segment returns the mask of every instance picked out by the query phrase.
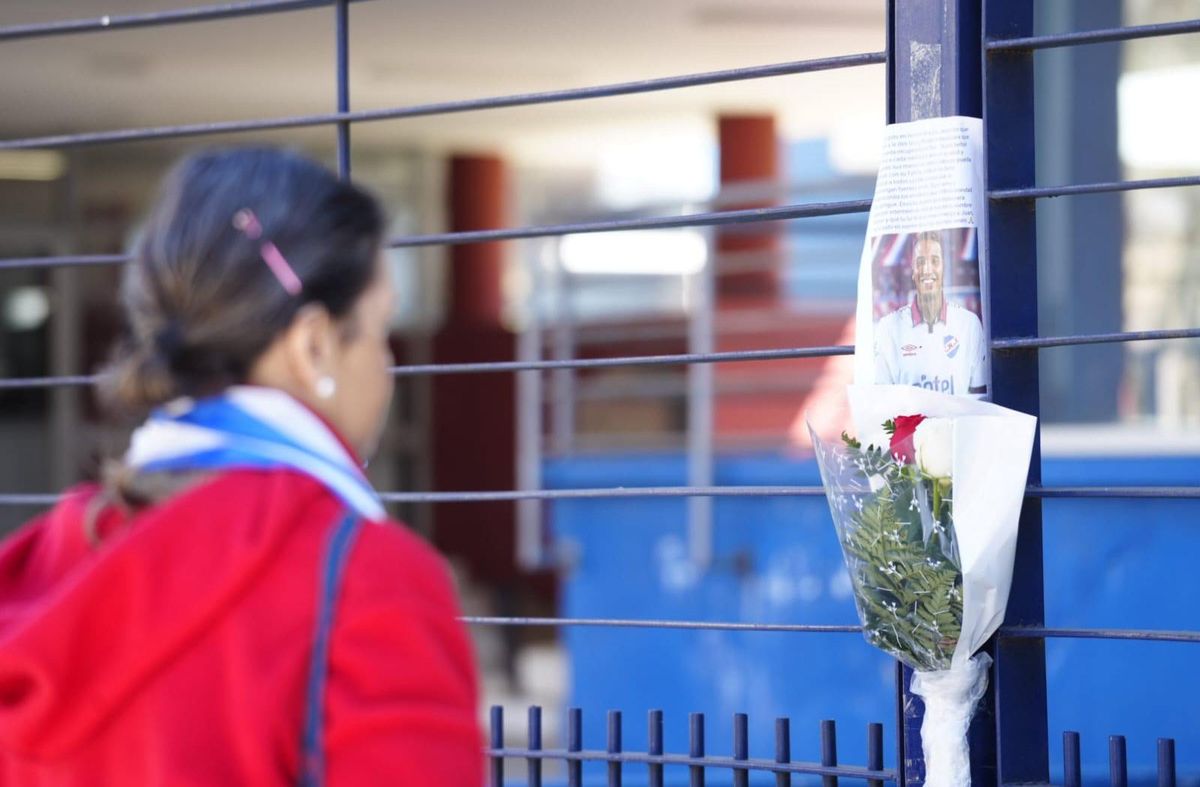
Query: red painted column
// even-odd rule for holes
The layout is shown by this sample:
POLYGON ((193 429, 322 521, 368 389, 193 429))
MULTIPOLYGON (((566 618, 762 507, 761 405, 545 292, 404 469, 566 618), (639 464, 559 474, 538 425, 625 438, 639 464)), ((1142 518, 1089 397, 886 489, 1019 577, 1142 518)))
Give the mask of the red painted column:
MULTIPOLYGON (((510 373, 436 375, 432 377, 433 411, 431 434, 434 488, 439 491, 503 490, 515 487, 515 377, 510 373)), ((445 322, 432 341, 434 363, 505 361, 516 359, 516 337, 501 325, 505 247, 498 242, 448 247, 448 305, 445 322)), ((442 551, 466 562, 475 581, 504 582, 515 577, 515 506, 510 502, 442 503, 434 509, 434 541, 442 551)), ((448 225, 453 232, 500 228, 509 224, 509 204, 506 166, 501 158, 487 155, 454 155, 448 162, 448 225)))
MULTIPOLYGON (((781 153, 774 115, 723 115, 718 118, 719 158, 719 175, 723 209, 738 209, 770 206, 778 201, 782 172, 781 153)), ((758 308, 776 303, 779 296, 779 261, 782 248, 780 224, 776 223, 727 226, 718 231, 716 240, 717 262, 717 283, 716 294, 718 308, 758 308)))
MULTIPOLYGON (((448 221, 451 232, 503 228, 508 222, 507 174, 504 161, 495 155, 455 155, 449 161, 448 184, 448 221)), ((449 252, 451 263, 450 296, 447 323, 496 327, 500 326, 503 303, 502 285, 505 249, 501 242, 451 246, 449 252)))
MULTIPOLYGON (((720 352, 796 346, 803 343, 799 335, 805 328, 783 307, 780 272, 784 251, 782 224, 772 222, 721 227, 715 237, 715 347, 720 352), (740 321, 737 330, 725 326, 740 321)), ((812 374, 801 362, 784 360, 717 364, 714 378, 719 392, 714 409, 714 427, 719 438, 783 439, 790 424, 804 380, 812 374), (766 384, 782 380, 794 382, 798 390, 783 390, 766 384)), ((723 115, 718 118, 719 168, 722 209, 740 209, 772 206, 780 201, 783 188, 782 148, 773 115, 723 115)))

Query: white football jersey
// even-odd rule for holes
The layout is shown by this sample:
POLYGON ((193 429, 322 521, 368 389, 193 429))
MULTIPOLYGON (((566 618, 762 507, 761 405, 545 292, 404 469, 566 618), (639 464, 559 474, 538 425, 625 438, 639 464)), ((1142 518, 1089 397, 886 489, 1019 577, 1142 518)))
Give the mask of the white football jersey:
POLYGON ((940 319, 932 325, 924 322, 915 301, 881 318, 875 327, 875 367, 877 384, 907 384, 949 394, 968 394, 973 388, 978 392, 986 387, 987 349, 980 320, 975 313, 944 300, 940 319))

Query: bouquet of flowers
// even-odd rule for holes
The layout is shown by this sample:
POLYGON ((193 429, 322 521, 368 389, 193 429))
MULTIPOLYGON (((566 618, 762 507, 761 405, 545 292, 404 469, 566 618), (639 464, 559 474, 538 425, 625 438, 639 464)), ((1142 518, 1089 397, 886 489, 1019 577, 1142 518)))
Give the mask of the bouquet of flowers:
POLYGON ((1017 526, 1037 420, 1030 416, 987 403, 907 386, 849 386, 849 399, 856 437, 843 432, 841 439, 823 440, 813 431, 813 443, 867 641, 915 669, 911 690, 925 699, 926 712, 922 727, 927 787, 969 786, 970 773, 966 734, 974 707, 985 691, 990 658, 985 654, 973 656, 1003 620, 1012 574, 1017 526))

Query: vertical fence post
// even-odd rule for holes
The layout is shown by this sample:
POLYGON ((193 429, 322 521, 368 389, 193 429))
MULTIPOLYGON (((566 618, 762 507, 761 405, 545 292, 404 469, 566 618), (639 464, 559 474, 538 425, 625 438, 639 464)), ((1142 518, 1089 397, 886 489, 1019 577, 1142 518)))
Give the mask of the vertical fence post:
MULTIPOLYGON (((663 714, 661 710, 653 710, 649 712, 648 725, 648 754, 655 756, 660 756, 664 753, 663 734, 663 714)), ((663 764, 651 762, 648 766, 648 787, 663 787, 663 764)))
MULTIPOLYGON (((838 763, 837 755, 836 728, 834 720, 821 720, 820 725, 820 740, 821 766, 836 767, 838 763)), ((838 781, 836 776, 824 775, 822 779, 822 787, 838 787, 838 781)))
MULTIPOLYGON (((715 481, 714 450, 714 417, 715 369, 713 363, 689 364, 687 371, 687 406, 686 429, 687 477, 689 486, 711 486, 715 481)), ((693 278, 695 289, 691 315, 688 322, 688 353, 711 353, 716 349, 714 332, 716 300, 716 260, 714 254, 693 278)), ((714 499, 706 496, 689 496, 687 500, 688 511, 687 532, 689 556, 697 570, 706 571, 713 558, 714 499)))
MULTIPOLYGON (((532 752, 540 751, 542 747, 542 724, 541 707, 535 705, 528 708, 528 749, 532 752)), ((542 760, 537 757, 528 757, 527 762, 527 781, 528 787, 541 787, 542 781, 542 760)))
MULTIPOLYGON (((883 726, 879 723, 872 723, 868 725, 867 768, 873 771, 880 771, 884 768, 883 751, 883 726)), ((883 787, 883 780, 869 779, 867 783, 868 787, 883 787)))
MULTIPOLYGON (((1000 782, 1048 782, 1049 770, 1045 651, 1044 641, 1036 638, 1000 639, 995 648, 994 679, 988 693, 994 698, 998 778, 1000 782)), ((999 51, 984 55, 983 115, 988 190, 1035 186, 1034 67, 1032 52, 999 51)), ((1034 202, 1020 200, 988 202, 988 270, 983 271, 992 338, 1038 335, 1037 252, 1034 202)), ((1027 498, 1021 510, 1012 585, 1004 625, 1043 625, 1044 619, 1041 499, 1027 498)), ((996 403, 1040 417, 1038 352, 1026 350, 996 354, 992 361, 992 394, 996 403)), ((1026 36, 1033 34, 1033 0, 983 0, 985 39, 1026 36)), ((1028 483, 1041 483, 1040 436, 1034 443, 1028 483)))
MULTIPOLYGON (((504 746, 503 717, 503 708, 499 706, 492 706, 490 714, 490 748, 494 750, 501 750, 504 746)), ((504 777, 504 761, 502 756, 498 754, 493 754, 490 759, 491 787, 503 787, 504 777)))
POLYGON ((1064 787, 1081 787, 1082 783, 1081 776, 1081 766, 1080 737, 1078 732, 1067 731, 1063 736, 1063 767, 1064 787))
MULTIPOLYGON (((689 718, 689 757, 694 758, 701 758, 705 757, 704 732, 704 715, 700 713, 690 713, 689 718)), ((691 765, 689 769, 689 787, 705 787, 705 774, 703 765, 691 765)))
MULTIPOLYGON (((79 272, 65 267, 56 267, 47 271, 55 302, 49 322, 49 354, 50 370, 53 375, 74 375, 84 365, 83 288, 79 272)), ((50 439, 57 450, 52 451, 51 482, 54 489, 64 489, 77 481, 82 411, 82 391, 74 386, 56 386, 50 390, 50 439)), ((62 180, 59 195, 65 210, 65 227, 56 232, 55 254, 69 254, 79 252, 81 219, 78 156, 74 151, 68 153, 65 176, 62 180)))
MULTIPOLYGON (((908 787, 909 782, 910 762, 909 754, 911 745, 915 745, 914 756, 920 758, 921 754, 919 737, 914 744, 908 733, 907 724, 908 712, 907 707, 909 703, 921 701, 909 691, 912 670, 896 659, 894 670, 895 695, 896 749, 897 787, 908 787)), ((921 774, 923 777, 923 759, 920 763, 921 774)), ((915 727, 919 736, 919 723, 915 727)))
MULTIPOLYGON (((573 361, 577 350, 575 299, 575 275, 565 269, 556 258, 551 265, 549 286, 553 296, 554 323, 552 334, 552 349, 553 361, 573 361)), ((576 374, 572 368, 557 368, 551 372, 550 387, 552 403, 551 414, 551 447, 559 455, 568 455, 574 449, 576 426, 576 374)))
MULTIPOLYGON (((790 721, 786 717, 776 719, 775 736, 775 762, 782 764, 791 763, 790 734, 790 721)), ((775 787, 791 787, 791 774, 786 772, 777 772, 775 778, 775 787)))
MULTIPOLYGON (((543 434, 543 372, 535 370, 516 372, 516 403, 515 407, 516 429, 516 475, 518 488, 524 492, 542 488, 543 434)), ((543 343, 541 292, 544 286, 542 254, 526 262, 525 269, 529 276, 529 295, 526 300, 525 322, 518 335, 518 359, 523 362, 542 361, 543 343)), ((543 526, 543 500, 527 499, 516 502, 517 526, 516 560, 521 568, 529 571, 545 568, 546 559, 543 526)))
MULTIPOLYGON (((574 753, 582 751, 582 712, 580 708, 569 708, 568 715, 567 751, 574 753)), ((567 772, 567 781, 568 787, 582 787, 582 761, 577 759, 568 759, 566 764, 567 772)))
POLYGON ((1173 739, 1167 738, 1159 738, 1157 745, 1157 787, 1176 787, 1175 751, 1175 744, 1173 739))
MULTIPOLYGON (((888 4, 888 122, 905 122, 952 115, 980 117, 982 110, 982 61, 981 0, 891 0, 888 4)), ((900 710, 898 781, 901 786, 917 787, 924 783, 924 765, 920 731, 925 704, 909 691, 911 671, 906 667, 897 679, 897 703, 900 710)), ((990 690, 976 712, 969 735, 972 761, 972 783, 977 787, 989 787, 997 783, 993 696, 990 690)))
MULTIPOLYGON (((336 0, 335 8, 336 18, 336 60, 337 110, 340 114, 349 111, 349 0, 336 0)), ((337 151, 339 176, 344 179, 350 179, 350 123, 340 120, 337 125, 337 151)))
POLYGON ((1109 747, 1110 783, 1113 787, 1128 787, 1126 741, 1124 736, 1115 735, 1109 738, 1109 747))
MULTIPOLYGON (((619 755, 622 751, 621 711, 610 710, 608 714, 607 741, 607 752, 611 755, 619 755)), ((608 761, 608 787, 621 787, 622 781, 622 764, 619 759, 608 761)))
MULTIPOLYGON (((748 715, 743 713, 735 713, 733 720, 733 758, 735 762, 748 760, 748 715)), ((749 771, 745 768, 739 768, 735 766, 733 770, 733 787, 749 787, 749 771)))

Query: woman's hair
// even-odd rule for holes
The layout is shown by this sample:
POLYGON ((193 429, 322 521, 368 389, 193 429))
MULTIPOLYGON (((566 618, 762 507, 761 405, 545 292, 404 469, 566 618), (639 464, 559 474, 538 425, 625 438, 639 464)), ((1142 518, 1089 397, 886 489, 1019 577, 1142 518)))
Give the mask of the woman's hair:
POLYGON ((335 318, 345 318, 376 273, 376 257, 383 241, 384 216, 376 200, 364 190, 339 179, 322 166, 298 154, 268 147, 211 149, 185 158, 171 172, 137 241, 121 287, 127 329, 102 384, 102 399, 115 410, 137 416, 178 396, 208 396, 245 381, 251 367, 306 303, 320 304, 335 318), (291 294, 284 281, 264 258, 263 244, 273 244, 302 283, 298 294, 291 294), (262 232, 257 240, 236 218, 254 217, 262 232))

